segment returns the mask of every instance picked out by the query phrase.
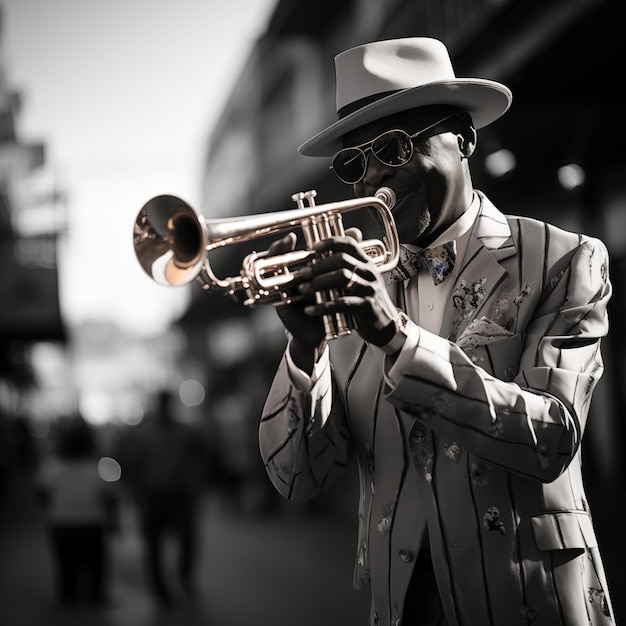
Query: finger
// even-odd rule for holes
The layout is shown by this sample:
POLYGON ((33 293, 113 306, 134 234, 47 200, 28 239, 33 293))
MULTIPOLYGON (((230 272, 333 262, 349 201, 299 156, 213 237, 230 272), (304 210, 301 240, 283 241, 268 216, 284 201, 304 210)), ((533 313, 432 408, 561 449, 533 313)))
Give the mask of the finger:
POLYGON ((341 266, 337 269, 329 271, 327 266, 325 271, 318 273, 318 267, 317 266, 321 264, 315 264, 314 268, 316 273, 309 276, 308 280, 303 281, 298 287, 300 294, 309 294, 316 291, 326 291, 338 289, 355 291, 358 286, 362 284, 362 281, 358 262, 350 267, 341 266))
POLYGON ((280 239, 275 241, 270 245, 267 252, 271 255, 283 254, 294 250, 297 242, 297 237, 295 233, 291 232, 284 237, 280 239))
POLYGON ((362 242, 363 240, 363 234, 361 230, 356 227, 352 227, 345 230, 345 235, 350 237, 354 239, 358 242, 362 242))
POLYGON ((347 282, 344 288, 344 291, 349 291, 358 281, 359 275, 358 277, 357 269, 358 271, 358 266, 354 266, 354 267, 347 280, 347 282))
POLYGON ((350 255, 363 261, 368 261, 367 255, 359 245, 359 241, 351 236, 343 236, 339 237, 333 237, 321 240, 313 245, 313 249, 320 254, 331 253, 334 255, 340 253, 345 253, 350 255))
POLYGON ((303 276, 304 282, 313 282, 313 288, 319 290, 326 288, 340 288, 344 289, 377 281, 381 278, 378 270, 371 264, 347 254, 339 253, 320 258, 313 264, 307 268, 307 272, 303 276))
POLYGON ((326 315, 331 315, 337 313, 353 313, 358 311, 363 308, 364 304, 363 298, 356 296, 342 296, 333 299, 329 299, 324 301, 310 304, 304 308, 304 312, 309 316, 320 317, 326 315))
POLYGON ((287 294, 286 293, 284 298, 278 301, 271 303, 273 307, 277 308, 285 307, 289 307, 293 305, 299 305, 308 302, 312 302, 311 296, 303 293, 299 293, 291 292, 287 294))
POLYGON ((332 254, 316 255, 315 261, 311 266, 310 276, 315 276, 336 271, 347 270, 347 276, 355 266, 364 266, 365 262, 360 256, 351 254, 334 248, 332 254))

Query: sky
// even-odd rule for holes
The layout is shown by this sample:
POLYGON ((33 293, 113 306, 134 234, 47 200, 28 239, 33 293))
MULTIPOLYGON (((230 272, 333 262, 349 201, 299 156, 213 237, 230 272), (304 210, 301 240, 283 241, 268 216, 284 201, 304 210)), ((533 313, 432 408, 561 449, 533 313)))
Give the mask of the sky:
POLYGON ((276 0, 9 0, 0 0, 3 15, 1 42, 5 78, 10 87, 21 94, 22 102, 16 129, 20 143, 45 143, 46 165, 37 175, 40 186, 56 186, 65 192, 68 229, 61 242, 59 264, 61 308, 69 327, 88 320, 110 321, 128 331, 146 335, 157 334, 184 310, 193 285, 181 288, 156 285, 139 267, 132 245, 132 227, 139 210, 148 199, 163 192, 177 195, 199 208, 201 163, 211 130, 257 38, 264 33, 276 0))

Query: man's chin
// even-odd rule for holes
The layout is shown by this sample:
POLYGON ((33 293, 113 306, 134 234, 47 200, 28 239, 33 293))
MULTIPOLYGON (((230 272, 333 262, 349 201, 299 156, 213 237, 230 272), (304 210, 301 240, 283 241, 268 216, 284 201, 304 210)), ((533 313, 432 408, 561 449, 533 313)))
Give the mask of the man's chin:
POLYGON ((422 205, 418 193, 412 192, 399 197, 392 211, 398 232, 399 238, 402 243, 412 243, 426 232, 428 228, 429 220, 425 215, 425 209, 422 205), (416 224, 416 214, 421 216, 416 224))

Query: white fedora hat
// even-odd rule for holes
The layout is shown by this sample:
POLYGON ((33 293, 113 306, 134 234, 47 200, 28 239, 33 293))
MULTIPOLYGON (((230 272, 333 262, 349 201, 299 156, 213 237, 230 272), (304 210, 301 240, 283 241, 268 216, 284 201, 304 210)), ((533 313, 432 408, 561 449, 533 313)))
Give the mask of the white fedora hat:
POLYGON ((486 79, 456 77, 447 48, 441 41, 430 38, 415 37, 374 42, 349 49, 335 56, 336 80, 336 103, 339 120, 298 147, 298 152, 306 156, 330 156, 342 147, 341 137, 352 130, 387 116, 414 108, 431 105, 449 105, 458 107, 471 113, 476 128, 484 127, 500 117, 511 106, 512 93, 505 85, 486 79))

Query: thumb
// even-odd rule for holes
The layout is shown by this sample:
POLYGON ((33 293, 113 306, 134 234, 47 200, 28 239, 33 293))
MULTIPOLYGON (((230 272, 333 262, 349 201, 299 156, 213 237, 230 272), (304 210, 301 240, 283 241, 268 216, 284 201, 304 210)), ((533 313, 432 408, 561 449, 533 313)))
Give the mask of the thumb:
POLYGON ((282 238, 273 242, 268 249, 268 255, 274 255, 281 254, 293 251, 295 248, 297 240, 296 233, 291 232, 282 238))

